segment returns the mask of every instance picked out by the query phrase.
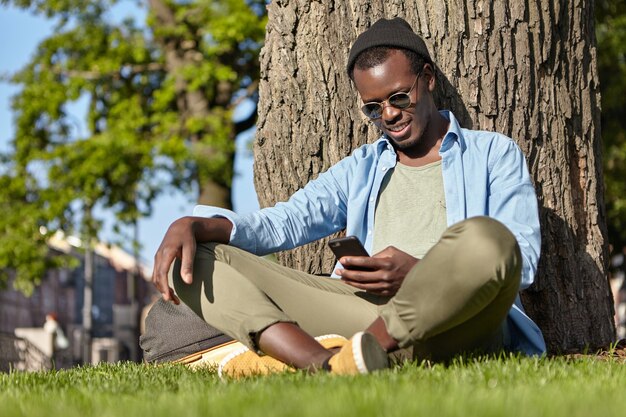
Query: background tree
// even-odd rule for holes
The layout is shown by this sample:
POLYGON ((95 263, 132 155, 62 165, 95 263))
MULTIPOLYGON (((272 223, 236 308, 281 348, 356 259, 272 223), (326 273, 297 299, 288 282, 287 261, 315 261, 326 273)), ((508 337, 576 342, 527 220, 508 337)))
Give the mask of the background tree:
POLYGON ((232 121, 233 111, 239 100, 255 96, 258 77, 258 51, 264 35, 265 2, 261 0, 227 0, 201 1, 148 0, 136 4, 147 9, 148 21, 144 24, 131 19, 114 24, 107 13, 117 0, 1 0, 2 4, 23 8, 48 17, 56 22, 54 33, 40 44, 31 61, 10 80, 22 89, 12 100, 16 129, 11 152, 3 156, 0 174, 0 209, 6 215, 0 216, 0 271, 15 270, 17 274, 16 286, 28 292, 55 259, 46 259, 46 238, 57 230, 71 232, 78 221, 85 236, 96 236, 100 224, 93 209, 103 208, 115 214, 120 221, 130 223, 149 213, 153 199, 168 187, 197 190, 200 203, 229 207, 236 134, 254 125, 256 112, 238 123, 232 121), (69 108, 76 102, 87 103, 86 120, 77 122, 69 108), (76 124, 86 124, 87 132, 76 130, 76 124))
MULTIPOLYGON (((550 352, 560 352, 605 346, 614 339, 611 298, 606 275, 607 248, 600 160, 600 95, 596 65, 593 2, 544 1, 523 1, 375 0, 367 2, 274 0, 270 3, 266 41, 261 57, 260 110, 255 149, 255 182, 262 207, 283 199, 363 143, 374 140, 380 133, 360 114, 357 94, 344 72, 349 48, 355 37, 380 17, 404 16, 422 34, 438 67, 439 107, 451 108, 464 126, 499 131, 515 139, 526 154, 539 198, 543 240, 538 280, 523 296, 526 309, 544 331, 550 352)), ((333 259, 320 243, 279 256, 284 263, 315 272, 330 271, 333 259), (325 255, 320 263, 316 255, 324 250, 325 255)))
POLYGON ((609 240, 615 248, 623 248, 626 244, 626 106, 624 100, 626 93, 626 2, 622 0, 598 0, 596 12, 596 30, 598 42, 598 71, 601 83, 602 103, 602 132, 604 148, 604 167, 606 190, 607 221, 609 226, 609 240))

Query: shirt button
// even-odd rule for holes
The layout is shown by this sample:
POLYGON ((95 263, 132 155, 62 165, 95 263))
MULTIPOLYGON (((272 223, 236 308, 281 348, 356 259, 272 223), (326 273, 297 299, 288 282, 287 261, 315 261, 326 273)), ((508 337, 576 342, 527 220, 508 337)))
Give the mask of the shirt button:
POLYGON ((373 197, 369 199, 369 202, 372 203, 374 202, 374 198, 373 197))
POLYGON ((372 233, 371 229, 370 231, 369 229, 367 233, 369 234, 367 235, 369 235, 373 234, 372 233))
POLYGON ((387 169, 387 167, 382 167, 382 171, 385 172, 387 169))

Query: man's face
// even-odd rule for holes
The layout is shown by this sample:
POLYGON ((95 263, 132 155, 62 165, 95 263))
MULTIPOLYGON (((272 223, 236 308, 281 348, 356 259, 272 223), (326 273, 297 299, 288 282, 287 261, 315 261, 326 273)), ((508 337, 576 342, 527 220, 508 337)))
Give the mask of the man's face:
POLYGON ((381 117, 373 120, 377 127, 383 131, 400 151, 418 148, 431 120, 431 97, 429 93, 429 83, 432 78, 422 71, 416 81, 416 74, 412 71, 410 61, 401 51, 395 50, 389 56, 384 63, 372 68, 363 70, 355 68, 354 73, 354 82, 363 102, 383 102, 383 108, 381 117), (411 104, 402 110, 393 106, 387 101, 390 96, 399 92, 408 93, 411 99, 411 104))

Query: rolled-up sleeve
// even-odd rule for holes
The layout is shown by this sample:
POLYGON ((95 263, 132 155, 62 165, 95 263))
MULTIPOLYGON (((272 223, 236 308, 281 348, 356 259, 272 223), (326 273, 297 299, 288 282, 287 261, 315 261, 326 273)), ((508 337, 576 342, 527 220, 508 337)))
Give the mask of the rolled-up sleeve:
POLYGON ((350 182, 355 162, 353 157, 348 157, 332 167, 292 195, 288 201, 244 215, 238 215, 232 211, 208 206, 195 206, 194 215, 205 217, 225 217, 233 223, 229 244, 258 255, 263 255, 274 252, 293 248, 327 236, 346 227, 347 205, 350 182))

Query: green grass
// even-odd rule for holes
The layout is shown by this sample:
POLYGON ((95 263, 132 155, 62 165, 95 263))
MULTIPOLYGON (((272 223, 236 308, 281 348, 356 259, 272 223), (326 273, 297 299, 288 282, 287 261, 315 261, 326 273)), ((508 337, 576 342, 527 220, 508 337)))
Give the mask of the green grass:
POLYGON ((0 374, 0 417, 25 416, 172 416, 176 417, 193 416, 360 416, 534 416, 585 416, 626 416, 626 364, 615 361, 603 361, 587 358, 575 360, 514 358, 486 359, 457 363, 447 367, 411 365, 371 375, 352 377, 337 377, 299 373, 252 378, 241 381, 222 381, 211 371, 192 372, 181 366, 152 366, 133 364, 104 365, 53 372, 0 374))

